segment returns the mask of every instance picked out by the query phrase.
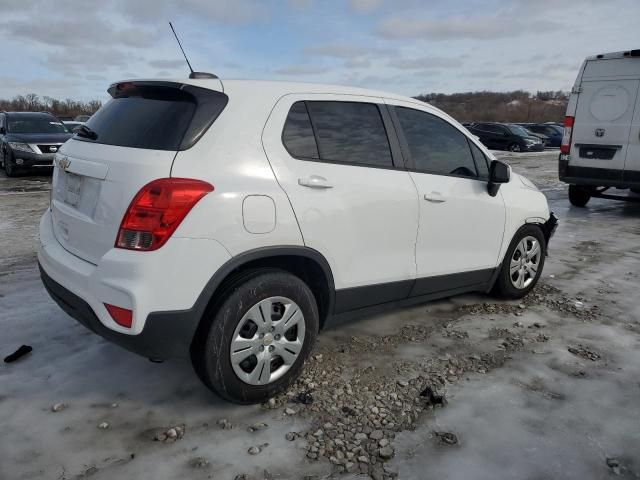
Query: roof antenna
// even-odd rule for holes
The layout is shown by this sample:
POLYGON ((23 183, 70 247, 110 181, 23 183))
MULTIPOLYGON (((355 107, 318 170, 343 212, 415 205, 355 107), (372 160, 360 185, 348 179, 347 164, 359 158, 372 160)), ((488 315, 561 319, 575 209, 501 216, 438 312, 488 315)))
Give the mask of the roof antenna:
POLYGON ((212 73, 204 72, 198 72, 194 71, 181 44, 181 43, 171 22, 169 22, 170 27, 182 52, 190 71, 189 79, 217 79, 218 77, 212 73))

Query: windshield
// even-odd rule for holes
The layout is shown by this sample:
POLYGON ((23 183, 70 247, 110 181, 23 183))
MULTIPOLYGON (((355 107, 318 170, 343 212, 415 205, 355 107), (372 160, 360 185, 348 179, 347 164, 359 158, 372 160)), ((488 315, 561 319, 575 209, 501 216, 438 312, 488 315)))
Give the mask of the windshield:
POLYGON ((513 134, 525 137, 532 136, 526 129, 520 126, 516 125, 509 125, 509 128, 513 134))
POLYGON ((70 133, 65 125, 53 117, 40 116, 40 117, 8 118, 8 132, 13 133, 28 134, 47 133, 51 134, 58 133, 70 133))

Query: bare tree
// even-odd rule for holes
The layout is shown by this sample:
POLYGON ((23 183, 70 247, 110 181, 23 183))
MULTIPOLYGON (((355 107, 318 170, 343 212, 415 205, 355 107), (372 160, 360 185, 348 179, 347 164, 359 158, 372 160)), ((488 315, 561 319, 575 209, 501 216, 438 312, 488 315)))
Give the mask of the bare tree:
POLYGON ((85 101, 78 101, 70 99, 61 100, 46 96, 41 98, 36 93, 28 93, 30 94, 16 96, 12 99, 0 99, 0 110, 13 111, 46 111, 51 113, 60 117, 74 117, 78 115, 91 115, 100 108, 101 102, 97 100, 85 101))

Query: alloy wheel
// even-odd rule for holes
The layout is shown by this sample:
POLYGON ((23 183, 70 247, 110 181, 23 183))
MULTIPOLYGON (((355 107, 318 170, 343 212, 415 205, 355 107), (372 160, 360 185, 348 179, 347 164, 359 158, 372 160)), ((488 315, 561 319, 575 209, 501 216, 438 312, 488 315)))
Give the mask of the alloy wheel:
POLYGON ((536 277, 540 263, 541 255, 541 250, 539 240, 532 236, 526 236, 518 243, 511 257, 509 273, 511 282, 514 287, 518 289, 525 289, 533 282, 536 277))

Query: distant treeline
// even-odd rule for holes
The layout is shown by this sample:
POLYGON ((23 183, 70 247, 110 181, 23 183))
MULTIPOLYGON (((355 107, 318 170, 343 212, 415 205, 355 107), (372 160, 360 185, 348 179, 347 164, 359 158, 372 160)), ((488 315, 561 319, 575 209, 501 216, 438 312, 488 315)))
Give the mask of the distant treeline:
POLYGON ((78 115, 90 115, 99 109, 102 101, 94 100, 86 102, 69 99, 61 100, 46 96, 41 97, 33 93, 25 95, 19 95, 10 100, 0 99, 0 111, 46 111, 60 117, 74 117, 78 115))
POLYGON ((428 103, 446 112, 460 122, 484 121, 507 122, 532 122, 562 121, 565 114, 569 93, 560 91, 539 91, 535 94, 520 90, 509 92, 492 92, 486 91, 449 94, 432 93, 419 95, 415 98, 428 103))
MULTIPOLYGON (((445 111, 459 121, 463 122, 480 121, 513 122, 531 122, 562 121, 564 116, 568 99, 568 93, 560 91, 540 91, 535 94, 520 90, 509 92, 490 92, 486 91, 448 94, 432 93, 419 95, 415 97, 445 111)), ((13 111, 46 111, 61 117, 74 117, 78 115, 91 115, 100 108, 102 102, 95 100, 85 102, 69 99, 62 100, 30 93, 26 95, 19 95, 10 100, 0 99, 0 110, 13 111)))

